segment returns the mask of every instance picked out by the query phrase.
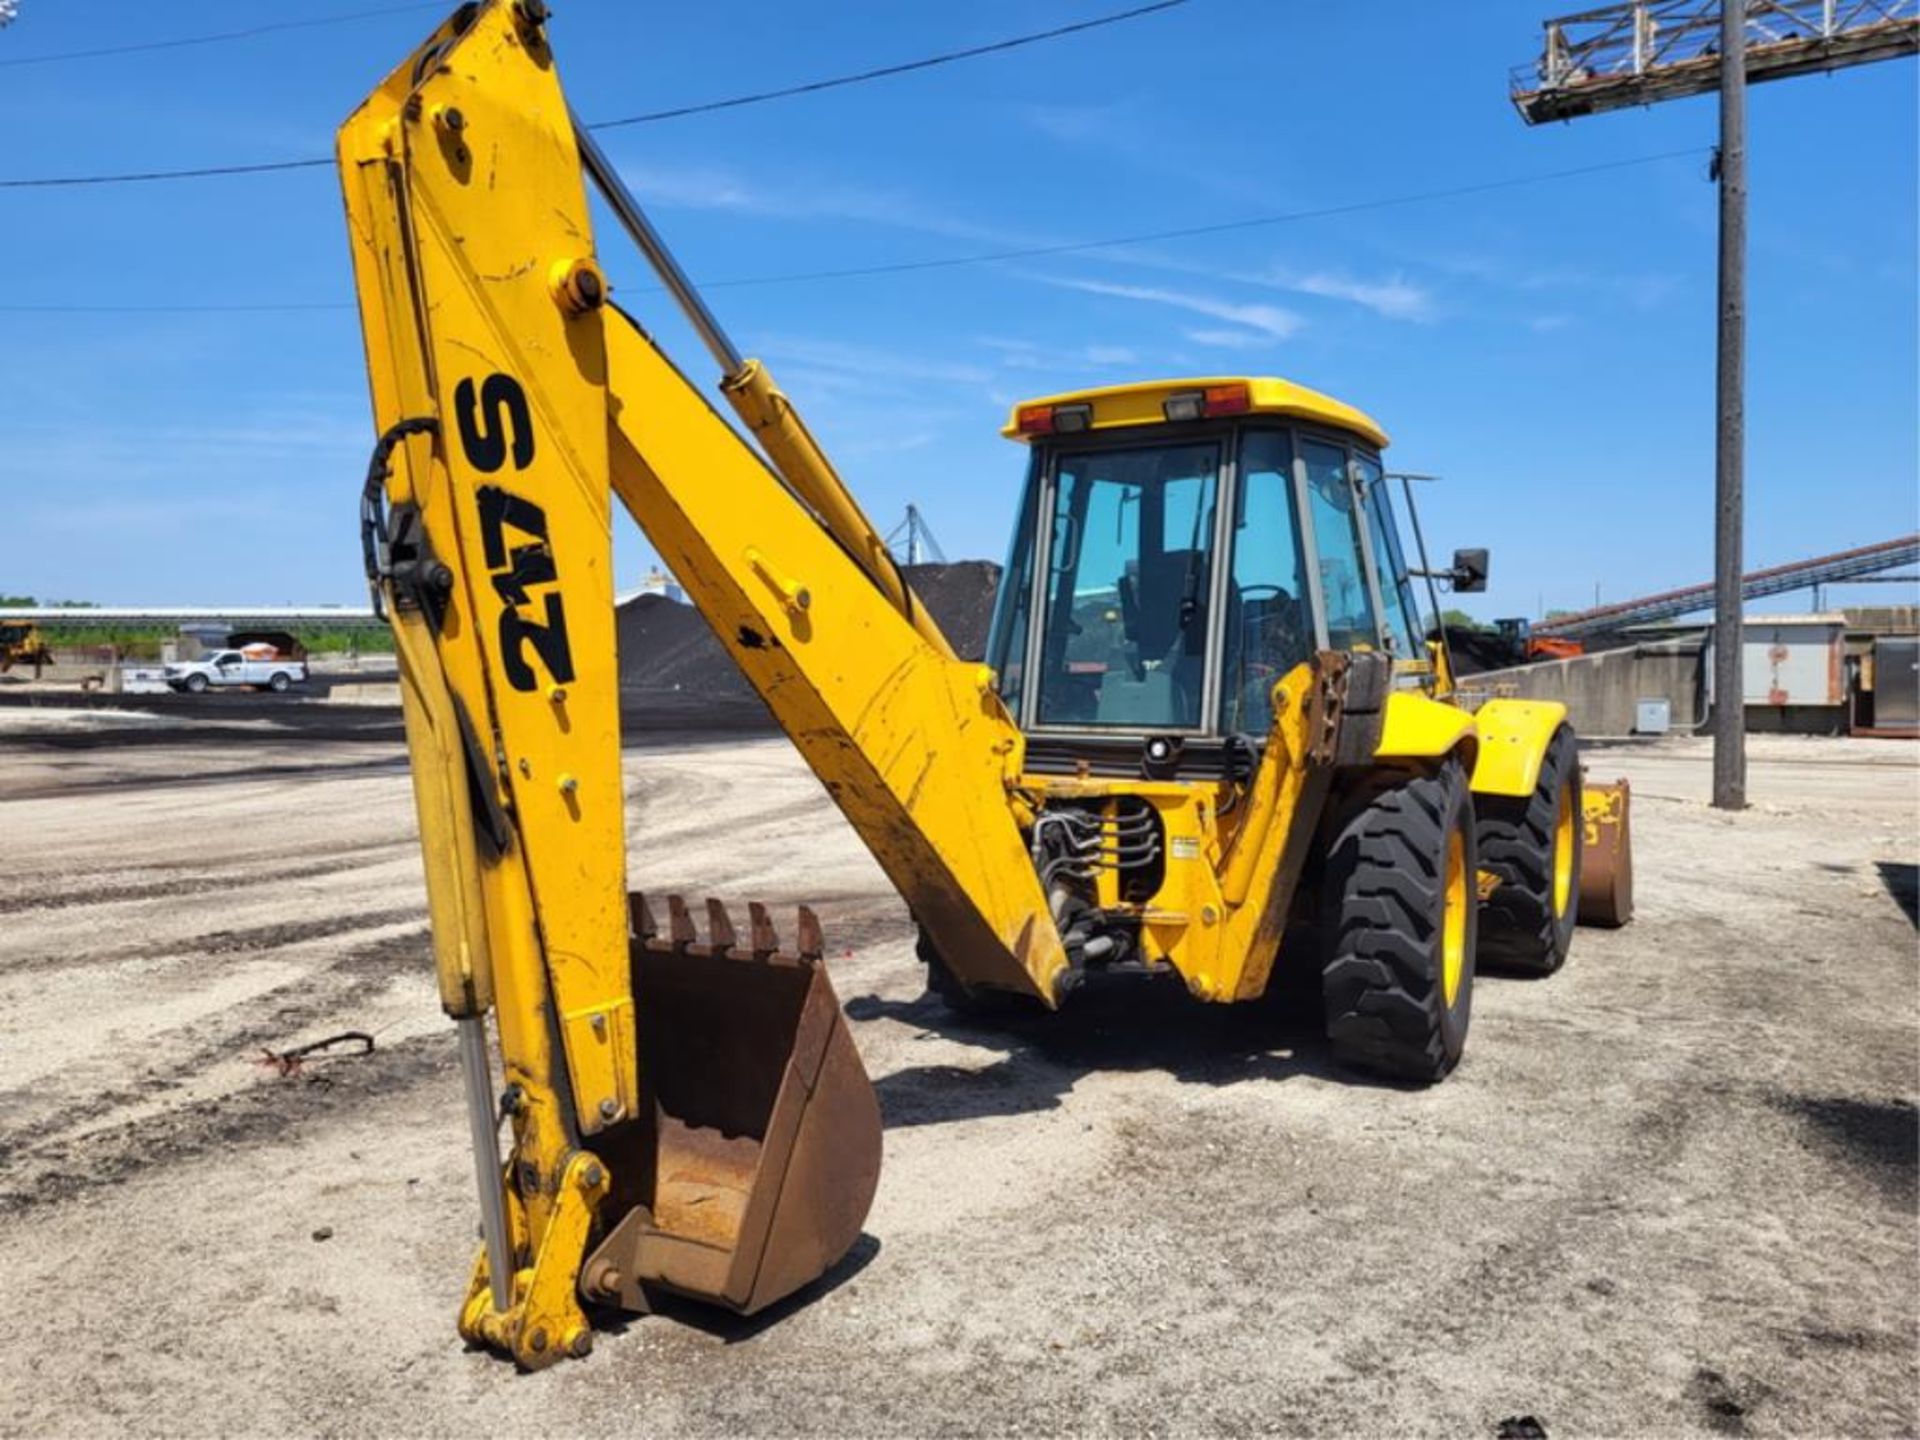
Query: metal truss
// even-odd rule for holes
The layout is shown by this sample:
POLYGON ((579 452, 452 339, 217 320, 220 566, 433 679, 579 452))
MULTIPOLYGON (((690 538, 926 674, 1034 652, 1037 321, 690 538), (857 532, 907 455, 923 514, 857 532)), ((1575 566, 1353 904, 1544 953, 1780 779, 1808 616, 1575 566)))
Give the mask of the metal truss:
MULTIPOLYGON (((1512 73, 1511 98, 1527 123, 1542 123, 1712 91, 1719 82, 1720 0, 1632 0, 1546 22, 1543 52, 1537 61, 1512 73)), ((1747 78, 1754 83, 1920 53, 1920 0, 1746 0, 1747 78)))
MULTIPOLYGON (((1743 601, 1804 589, 1854 580, 1896 567, 1920 562, 1920 534, 1899 539, 1748 573, 1742 581, 1743 601)), ((1714 586, 1710 583, 1647 596, 1533 624, 1533 634, 1543 636, 1580 637, 1668 619, 1714 607, 1714 586)))

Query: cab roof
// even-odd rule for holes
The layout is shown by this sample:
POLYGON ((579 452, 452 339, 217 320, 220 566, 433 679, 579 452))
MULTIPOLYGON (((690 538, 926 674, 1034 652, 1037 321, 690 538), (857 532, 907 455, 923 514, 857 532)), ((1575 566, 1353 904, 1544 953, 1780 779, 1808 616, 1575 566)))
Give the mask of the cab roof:
POLYGON ((1022 412, 1041 407, 1084 404, 1092 408, 1088 430, 1101 431, 1130 426, 1182 424, 1167 419, 1162 408, 1170 396, 1225 387, 1244 387, 1249 401, 1236 413, 1281 415, 1319 423, 1355 434, 1383 449, 1389 442, 1388 436, 1372 418, 1359 409, 1283 378, 1229 376, 1168 379, 1086 389, 1024 400, 1015 405, 1001 434, 1025 442, 1049 436, 1024 433, 1019 423, 1022 412))

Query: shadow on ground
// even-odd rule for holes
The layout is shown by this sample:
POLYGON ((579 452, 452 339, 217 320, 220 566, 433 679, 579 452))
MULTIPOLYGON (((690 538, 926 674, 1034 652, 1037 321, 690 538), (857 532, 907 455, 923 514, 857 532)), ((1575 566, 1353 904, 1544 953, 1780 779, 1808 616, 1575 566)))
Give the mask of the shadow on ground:
MULTIPOLYGON (((718 1338, 728 1345, 746 1343, 856 1278, 877 1257, 882 1247, 880 1239, 864 1231, 838 1263, 810 1284, 753 1315, 740 1315, 713 1304, 659 1291, 648 1295, 655 1315, 672 1320, 718 1338)), ((595 1329, 606 1334, 622 1334, 635 1322, 643 1322, 650 1317, 619 1312, 602 1312, 595 1315, 595 1329)))
POLYGON ((1885 888, 1913 925, 1920 929, 1920 866, 1908 862, 1878 861, 1876 865, 1885 888))
POLYGON ((876 1080, 884 1121, 890 1129, 1056 1109, 1082 1076, 1098 1071, 1160 1070, 1185 1083, 1215 1086, 1309 1075, 1360 1085, 1402 1088, 1337 1066, 1323 1037, 1317 997, 1292 995, 1232 1006, 1202 1004, 1173 979, 1129 976, 1091 983, 1051 1014, 1038 1008, 988 1019, 959 1015, 931 994, 906 1003, 870 995, 850 998, 844 1009, 854 1022, 891 1019, 974 1046, 1000 1050, 1003 1057, 979 1069, 945 1064, 910 1066, 876 1080))
POLYGON ((1890 1203, 1910 1213, 1920 1201, 1920 1115, 1911 1101, 1899 1098, 1883 1100, 1786 1094, 1776 1101, 1779 1107, 1800 1118, 1823 1145, 1845 1163, 1879 1186, 1890 1203))

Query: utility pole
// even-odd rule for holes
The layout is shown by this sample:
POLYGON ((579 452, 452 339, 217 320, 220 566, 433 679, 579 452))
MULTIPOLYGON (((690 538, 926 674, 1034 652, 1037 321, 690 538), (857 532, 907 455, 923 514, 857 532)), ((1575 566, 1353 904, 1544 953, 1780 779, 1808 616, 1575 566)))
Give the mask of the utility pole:
POLYGON ((1720 138, 1715 167, 1719 184, 1718 323, 1715 521, 1714 702, 1712 717, 1712 805, 1722 809, 1744 809, 1746 800, 1742 622, 1746 210, 1746 0, 1723 0, 1720 47, 1720 138))
POLYGON ((1742 636, 1746 211, 1746 90, 1748 83, 1827 71, 1920 53, 1920 0, 1654 0, 1630 0, 1547 22, 1542 57, 1512 79, 1511 98, 1527 124, 1564 120, 1719 90, 1720 136, 1713 167, 1719 187, 1719 278, 1715 448, 1713 802, 1717 808, 1744 809, 1746 784, 1742 636))

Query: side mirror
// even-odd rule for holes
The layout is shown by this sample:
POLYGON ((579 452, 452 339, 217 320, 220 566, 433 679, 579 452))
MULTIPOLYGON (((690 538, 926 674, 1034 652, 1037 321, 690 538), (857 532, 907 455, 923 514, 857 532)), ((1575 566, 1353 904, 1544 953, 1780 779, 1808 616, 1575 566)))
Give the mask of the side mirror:
POLYGON ((1489 569, 1489 551, 1484 548, 1456 549, 1453 556, 1452 569, 1452 588, 1455 593, 1478 593, 1485 592, 1489 569))

